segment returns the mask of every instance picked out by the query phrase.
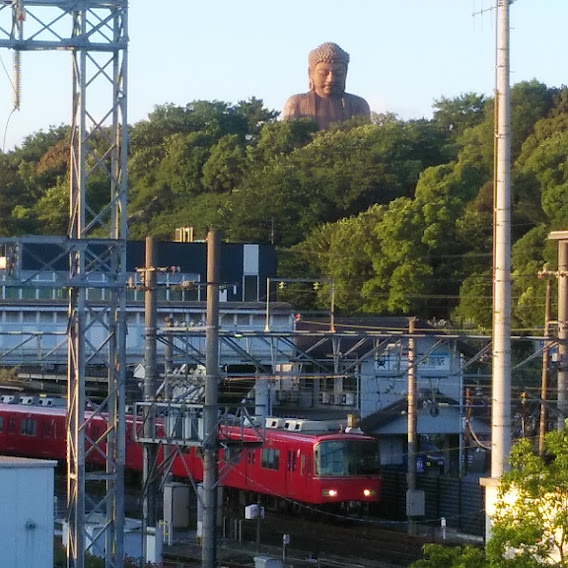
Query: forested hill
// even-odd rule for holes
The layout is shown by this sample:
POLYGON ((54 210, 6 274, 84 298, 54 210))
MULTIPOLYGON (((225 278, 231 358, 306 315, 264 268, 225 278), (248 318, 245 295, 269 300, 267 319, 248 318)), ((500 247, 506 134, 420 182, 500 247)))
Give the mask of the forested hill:
MULTIPOLYGON (((230 241, 275 242, 279 251, 282 277, 334 277, 336 284, 336 308, 345 313, 409 314, 447 320, 458 326, 490 326, 491 314, 494 100, 467 93, 458 98, 435 101, 433 119, 403 121, 393 114, 374 115, 372 125, 353 121, 319 133, 310 121, 283 122, 257 98, 233 104, 216 101, 194 101, 183 107, 160 105, 146 119, 131 126, 129 156, 129 226, 132 239, 151 235, 170 240, 176 226, 193 226, 197 235, 205 234, 207 226, 216 226, 230 241)), ((513 285, 515 326, 529 329, 543 324, 545 283, 536 277, 545 262, 556 265, 556 244, 546 241, 550 230, 568 229, 568 88, 551 88, 535 81, 512 87, 513 285)), ((60 127, 31 135, 18 149, 0 156, 0 234, 5 237, 26 234, 66 234, 68 223, 68 128, 60 127)), ((108 182, 92 175, 88 182, 89 205, 108 202, 108 182)), ((323 306, 325 290, 319 290, 323 306)))

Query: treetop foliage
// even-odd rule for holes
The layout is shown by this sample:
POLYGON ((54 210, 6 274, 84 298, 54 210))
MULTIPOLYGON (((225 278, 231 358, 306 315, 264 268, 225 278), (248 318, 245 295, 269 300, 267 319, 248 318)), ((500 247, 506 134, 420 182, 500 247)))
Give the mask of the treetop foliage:
MULTIPOLYGON (((183 106, 157 105, 148 117, 130 126, 128 218, 131 238, 157 237, 170 240, 177 226, 193 226, 197 235, 204 235, 210 225, 221 229, 228 240, 276 244, 287 274, 335 278, 337 311, 411 315, 448 320, 459 326, 485 328, 491 323, 491 274, 494 156, 494 99, 473 93, 465 93, 453 99, 442 97, 434 103, 433 119, 403 120, 393 114, 375 114, 369 125, 357 118, 320 132, 312 120, 278 121, 278 112, 266 109, 262 101, 254 98, 234 104, 220 101, 193 101, 183 106)), ((545 262, 556 265, 554 244, 547 241, 547 232, 568 227, 568 89, 549 87, 535 80, 512 86, 513 283, 515 324, 527 328, 543 325, 544 282, 536 277, 545 262)), ((63 126, 29 136, 18 149, 0 156, 0 209, 2 237, 29 234, 66 234, 68 224, 69 128, 63 126)), ((88 179, 89 204, 104 203, 108 194, 104 179, 88 179)))

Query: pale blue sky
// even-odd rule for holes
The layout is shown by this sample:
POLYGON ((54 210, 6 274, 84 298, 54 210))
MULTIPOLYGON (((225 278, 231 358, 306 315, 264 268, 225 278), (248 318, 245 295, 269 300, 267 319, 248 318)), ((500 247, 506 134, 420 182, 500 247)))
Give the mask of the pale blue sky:
MULTIPOLYGON (((307 90, 307 55, 310 50, 324 41, 336 42, 352 55, 346 90, 366 98, 375 112, 393 112, 405 119, 431 116, 433 101, 443 96, 450 98, 468 92, 491 94, 494 88, 495 28, 494 0, 350 0, 238 0, 131 0, 129 12, 130 49, 129 54, 129 124, 145 118, 155 105, 169 103, 184 105, 195 99, 219 100, 236 103, 254 96, 263 100, 268 108, 280 111, 288 95, 307 90)), ((71 56, 67 53, 23 53, 21 110, 11 114, 12 96, 9 78, 3 72, 0 76, 0 130, 7 151, 29 134, 71 121, 71 56)), ((568 0, 517 0, 511 7, 511 83, 535 78, 551 87, 568 83, 566 35, 568 0)), ((11 52, 0 49, 0 57, 7 68, 11 67, 11 52)))

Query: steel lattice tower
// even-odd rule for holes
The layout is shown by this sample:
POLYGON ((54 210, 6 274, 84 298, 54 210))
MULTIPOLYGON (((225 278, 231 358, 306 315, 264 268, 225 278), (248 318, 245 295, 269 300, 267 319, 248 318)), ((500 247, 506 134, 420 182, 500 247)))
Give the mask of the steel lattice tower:
POLYGON ((126 278, 125 270, 127 227, 126 216, 127 194, 127 24, 128 0, 2 0, 0 7, 0 47, 14 49, 16 62, 21 51, 68 50, 72 53, 72 112, 70 154, 70 217, 68 239, 61 239, 69 260, 68 387, 68 567, 83 568, 85 554, 95 542, 105 544, 105 567, 123 567, 125 427, 124 393, 125 389, 126 278), (94 363, 107 367, 108 395, 95 413, 86 413, 85 377, 87 367, 94 363), (108 184, 108 200, 103 206, 90 204, 87 188, 90 180, 108 184), (108 427, 93 440, 86 433, 92 417, 108 413, 108 427), (95 355, 85 355, 90 328, 96 322, 104 324, 105 336, 88 345, 95 355), (106 464, 104 471, 88 472, 85 465, 90 452, 103 456, 106 464), (96 517, 100 529, 91 537, 85 536, 88 520, 96 517), (96 291, 97 305, 89 300, 89 291, 96 291))

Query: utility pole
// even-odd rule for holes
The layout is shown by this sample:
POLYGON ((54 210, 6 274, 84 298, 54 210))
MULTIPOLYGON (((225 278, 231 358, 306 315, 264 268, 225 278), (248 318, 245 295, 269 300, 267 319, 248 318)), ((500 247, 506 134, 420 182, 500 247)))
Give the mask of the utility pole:
POLYGON ((568 240, 559 240, 558 257, 558 270, 559 274, 558 283, 558 335, 559 343, 558 347, 559 361, 557 380, 558 393, 557 398, 558 413, 557 428, 560 431, 565 428, 566 419, 568 416, 568 395, 567 391, 568 383, 568 356, 567 343, 568 335, 567 331, 568 321, 568 240))
MULTIPOLYGON (((145 333, 144 390, 144 402, 151 403, 156 401, 157 382, 156 351, 157 321, 157 283, 155 238, 151 237, 146 238, 144 281, 145 291, 145 333)), ((147 527, 157 527, 157 496, 158 492, 156 472, 158 445, 151 442, 144 442, 143 483, 143 532, 144 544, 147 540, 147 527)), ((146 439, 153 439, 155 435, 155 415, 154 406, 150 404, 145 406, 144 417, 144 435, 146 439)), ((142 547, 146 550, 146 544, 142 547)))
POLYGON ((544 442, 546 431, 547 414, 546 411, 546 404, 548 393, 548 375, 549 357, 550 343, 549 339, 550 331, 550 311, 551 289, 551 279, 547 277, 546 284, 545 309, 544 334, 545 338, 543 348, 541 382, 541 394, 539 430, 539 454, 541 457, 544 453, 544 442))
POLYGON ((218 453, 218 390, 219 368, 219 297, 220 263, 219 259, 220 243, 220 234, 214 230, 210 230, 207 236, 207 294, 206 317, 206 367, 204 420, 203 461, 203 519, 202 568, 216 568, 216 523, 217 501, 218 453))
POLYGON ((558 240, 558 314, 557 318, 558 354, 557 393, 557 409, 558 413, 557 428, 560 431, 566 427, 566 420, 568 416, 568 351, 567 347, 568 333, 568 231, 554 231, 548 234, 548 240, 558 240))
POLYGON ((510 105, 509 14, 510 0, 497 0, 497 27, 498 31, 497 54, 497 80, 495 102, 497 106, 495 140, 495 167, 493 253, 493 314, 492 355, 491 448, 491 477, 480 479, 480 484, 485 487, 486 533, 486 541, 491 537, 491 517, 495 511, 500 480, 507 467, 507 462, 511 448, 511 235, 510 158, 510 105))
POLYGON ((407 387, 407 415, 408 435, 407 440, 408 444, 407 451, 407 505, 408 527, 408 534, 415 537, 416 529, 414 520, 415 512, 413 509, 413 504, 416 498, 416 473, 417 439, 416 392, 415 341, 413 336, 415 329, 415 320, 413 317, 409 323, 408 356, 407 387))
POLYGON ((496 180, 494 212, 494 231, 493 352, 492 383, 492 435, 491 474, 492 478, 500 478, 507 468, 507 462, 511 447, 511 256, 510 136, 510 86, 509 27, 510 0, 498 0, 498 24, 499 34, 497 52, 497 91, 496 102, 498 107, 496 139, 497 149, 496 180))

